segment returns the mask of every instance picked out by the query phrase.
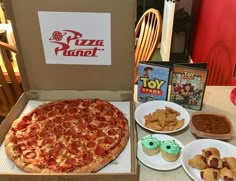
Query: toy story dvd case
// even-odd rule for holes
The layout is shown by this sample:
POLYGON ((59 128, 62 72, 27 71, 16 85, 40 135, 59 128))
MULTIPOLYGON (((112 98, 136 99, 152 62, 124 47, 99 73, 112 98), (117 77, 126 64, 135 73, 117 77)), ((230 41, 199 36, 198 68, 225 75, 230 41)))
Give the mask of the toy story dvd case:
POLYGON ((201 110, 207 79, 207 75, 208 73, 207 68, 207 64, 174 64, 173 67, 170 97, 169 101, 174 102, 188 109, 201 110))
POLYGON ((145 102, 155 100, 167 100, 170 74, 171 74, 171 63, 167 62, 151 62, 153 63, 147 62, 140 62, 138 66, 138 83, 137 81, 138 87, 138 101, 145 102))

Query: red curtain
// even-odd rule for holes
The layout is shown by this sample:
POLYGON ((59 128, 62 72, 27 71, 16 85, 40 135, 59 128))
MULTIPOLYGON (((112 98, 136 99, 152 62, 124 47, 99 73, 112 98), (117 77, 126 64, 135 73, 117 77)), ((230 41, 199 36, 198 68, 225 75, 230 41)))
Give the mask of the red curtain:
POLYGON ((233 78, 233 74, 236 62, 236 0, 203 0, 200 8, 195 37, 193 48, 192 57, 193 62, 207 62, 208 64, 209 75, 208 80, 208 85, 236 85, 236 78, 233 78))

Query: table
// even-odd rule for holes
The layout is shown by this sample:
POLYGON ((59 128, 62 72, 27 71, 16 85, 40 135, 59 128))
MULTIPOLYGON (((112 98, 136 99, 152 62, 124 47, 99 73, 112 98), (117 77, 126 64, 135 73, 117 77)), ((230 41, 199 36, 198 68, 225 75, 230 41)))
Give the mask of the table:
MULTIPOLYGON (((236 130, 236 107, 230 100, 230 94, 231 90, 235 87, 231 86, 207 86, 206 89, 203 103, 203 107, 202 111, 207 112, 218 113, 227 115, 227 117, 231 120, 234 130, 236 130)), ((140 181, 187 181, 191 180, 185 172, 183 168, 181 167, 171 171, 159 171, 151 169, 147 167, 140 162, 139 161, 140 169, 140 181)), ((197 139, 191 134, 191 132, 188 126, 187 128, 182 131, 177 133, 171 134, 170 135, 175 137, 178 139, 185 145, 190 142, 197 139)), ((144 136, 150 134, 150 132, 148 132, 139 126, 137 124, 137 129, 138 137, 139 139, 144 136)), ((228 142, 236 146, 236 142, 235 135, 233 135, 233 139, 228 142)), ((196 111, 192 110, 189 110, 187 111, 191 114, 196 111)), ((142 103, 140 103, 136 101, 136 106, 140 105, 142 103)), ((136 98, 136 86, 135 88, 135 100, 136 98)))

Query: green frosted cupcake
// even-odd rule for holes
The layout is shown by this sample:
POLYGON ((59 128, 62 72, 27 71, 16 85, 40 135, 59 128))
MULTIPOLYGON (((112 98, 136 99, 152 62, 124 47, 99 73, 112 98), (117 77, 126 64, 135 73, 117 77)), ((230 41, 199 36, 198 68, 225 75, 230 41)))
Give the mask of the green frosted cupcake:
POLYGON ((160 151, 161 141, 156 138, 152 137, 152 135, 145 137, 141 139, 141 143, 143 148, 143 150, 148 156, 152 156, 158 154, 160 151))
POLYGON ((172 162, 176 161, 179 157, 180 156, 181 148, 176 142, 175 140, 165 140, 167 141, 162 141, 161 144, 161 152, 163 159, 165 159, 167 161, 172 162))

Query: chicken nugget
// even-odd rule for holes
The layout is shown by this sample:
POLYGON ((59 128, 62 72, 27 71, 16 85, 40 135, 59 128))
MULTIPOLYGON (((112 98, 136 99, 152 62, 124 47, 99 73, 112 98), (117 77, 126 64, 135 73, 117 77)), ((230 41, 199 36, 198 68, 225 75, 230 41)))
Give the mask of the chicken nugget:
POLYGON ((166 106, 165 108, 167 108, 165 109, 171 113, 173 113, 177 115, 178 117, 180 114, 181 113, 175 110, 170 107, 166 106))
POLYGON ((184 119, 180 119, 182 120, 177 121, 177 123, 174 128, 174 130, 176 130, 180 128, 184 125, 184 119))

